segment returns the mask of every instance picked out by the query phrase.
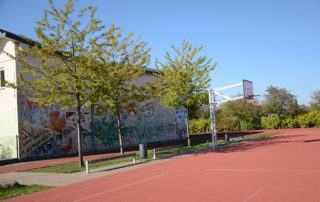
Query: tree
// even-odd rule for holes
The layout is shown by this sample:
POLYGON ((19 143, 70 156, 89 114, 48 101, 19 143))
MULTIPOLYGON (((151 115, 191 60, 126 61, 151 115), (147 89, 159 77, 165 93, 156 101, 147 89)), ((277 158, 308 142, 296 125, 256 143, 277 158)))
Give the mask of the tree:
POLYGON ((99 83, 98 99, 97 100, 100 104, 100 110, 104 112, 111 111, 114 117, 116 117, 121 155, 123 154, 122 133, 122 127, 121 122, 122 111, 130 111, 139 106, 135 103, 150 100, 144 103, 144 107, 150 106, 148 105, 152 103, 151 99, 153 94, 148 85, 135 83, 135 81, 141 77, 146 71, 146 65, 149 61, 149 56, 148 54, 150 50, 145 48, 147 44, 146 42, 138 40, 132 40, 133 33, 130 33, 127 37, 122 37, 123 29, 116 28, 113 24, 107 33, 105 33, 104 39, 104 43, 95 45, 95 49, 99 50, 98 59, 100 63, 98 64, 99 72, 95 79, 97 83, 99 83))
POLYGON ((194 104, 195 105, 190 106, 188 110, 189 112, 189 119, 210 119, 210 110, 208 106, 209 101, 209 97, 208 92, 204 91, 200 93, 199 98, 200 99, 199 102, 194 104))
POLYGON ((175 108, 183 106, 185 109, 185 113, 187 129, 188 144, 190 147, 189 120, 188 111, 189 107, 195 104, 200 102, 200 95, 209 85, 210 79, 209 74, 214 68, 216 64, 211 65, 211 59, 207 60, 207 56, 199 57, 197 59, 197 54, 201 51, 203 47, 198 48, 194 47, 184 40, 180 50, 172 46, 175 55, 173 58, 167 51, 165 57, 167 63, 161 63, 156 60, 156 66, 160 74, 157 75, 157 79, 159 83, 160 94, 161 104, 166 107, 175 108))
POLYGON ((242 99, 243 100, 234 101, 230 101, 225 103, 220 106, 220 114, 219 118, 223 120, 225 119, 229 119, 229 117, 236 117, 238 120, 241 132, 243 130, 245 130, 260 129, 261 127, 260 121, 262 116, 262 113, 261 106, 255 103, 250 102, 242 99))
POLYGON ((97 34, 105 27, 100 25, 101 21, 95 19, 94 15, 97 8, 89 7, 80 10, 78 16, 74 16, 76 0, 68 0, 63 9, 57 9, 51 0, 49 0, 50 6, 50 10, 45 10, 44 15, 41 21, 37 21, 38 26, 35 30, 38 40, 34 45, 24 49, 16 49, 19 57, 15 59, 19 62, 23 69, 20 71, 18 76, 20 83, 17 87, 22 90, 29 93, 31 97, 31 101, 39 102, 40 105, 53 105, 57 103, 66 108, 75 110, 77 114, 77 126, 78 148, 79 162, 80 166, 84 166, 82 154, 81 119, 81 108, 90 105, 96 94, 95 88, 97 85, 95 81, 97 61, 95 57, 95 52, 92 48, 92 44, 96 44, 101 35, 97 34), (25 78, 28 73, 34 75, 32 80, 25 78), (86 17, 88 22, 84 25, 86 17), (39 61, 39 66, 34 60, 39 61), (30 57, 36 59, 31 61, 30 57))
POLYGON ((267 114, 274 113, 283 118, 286 117, 295 117, 298 113, 298 105, 297 101, 296 96, 287 91, 285 88, 280 88, 272 86, 269 86, 266 91, 265 98, 265 109, 267 114))
POLYGON ((320 90, 317 90, 313 92, 311 96, 311 100, 312 100, 310 104, 310 107, 311 111, 316 111, 320 112, 320 90))

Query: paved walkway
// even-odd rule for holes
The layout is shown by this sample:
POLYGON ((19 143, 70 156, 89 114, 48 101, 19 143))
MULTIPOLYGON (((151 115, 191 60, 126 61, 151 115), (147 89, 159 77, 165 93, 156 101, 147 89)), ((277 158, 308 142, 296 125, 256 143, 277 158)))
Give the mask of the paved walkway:
MULTIPOLYGON (((147 164, 153 164, 161 162, 166 160, 160 160, 152 161, 148 160, 140 161, 138 160, 136 164, 130 162, 119 165, 113 166, 107 166, 102 168, 92 169, 88 175, 84 172, 79 172, 67 174, 57 173, 43 173, 21 172, 11 172, 0 174, 0 179, 9 179, 14 180, 22 184, 28 185, 35 184, 39 184, 53 186, 62 186, 71 184, 87 180, 117 173, 121 172, 135 168, 143 167, 147 164)), ((165 159, 168 160, 170 159, 165 159)))

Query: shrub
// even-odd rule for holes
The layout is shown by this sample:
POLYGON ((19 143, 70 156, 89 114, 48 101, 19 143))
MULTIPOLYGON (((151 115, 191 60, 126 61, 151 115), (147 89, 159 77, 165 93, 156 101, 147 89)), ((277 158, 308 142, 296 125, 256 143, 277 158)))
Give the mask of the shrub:
POLYGON ((278 129, 281 125, 281 119, 278 117, 262 117, 262 127, 266 129, 278 129))
POLYGON ((303 128, 312 127, 320 127, 320 112, 318 112, 312 111, 314 112, 309 112, 309 113, 298 116, 298 123, 301 125, 299 126, 303 128))
POLYGON ((298 128, 299 126, 298 120, 293 118, 287 118, 281 121, 281 128, 286 128, 284 129, 289 128, 298 128))
POLYGON ((239 131, 240 129, 240 122, 238 118, 234 116, 230 116, 228 117, 224 117, 220 118, 217 122, 217 131, 221 132, 222 131, 239 131))
POLYGON ((210 132, 210 119, 194 119, 189 121, 189 127, 190 133, 195 133, 210 132))

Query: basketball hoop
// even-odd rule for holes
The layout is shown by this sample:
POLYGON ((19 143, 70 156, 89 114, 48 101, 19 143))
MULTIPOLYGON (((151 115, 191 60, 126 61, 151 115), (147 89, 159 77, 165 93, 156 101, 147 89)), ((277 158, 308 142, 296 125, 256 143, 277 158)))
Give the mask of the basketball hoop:
POLYGON ((212 141, 213 145, 213 149, 217 149, 217 139, 216 130, 215 109, 215 105, 230 101, 232 101, 242 99, 253 99, 256 95, 253 94, 253 86, 252 81, 244 80, 242 82, 230 85, 224 87, 216 88, 212 90, 208 90, 209 96, 210 116, 211 121, 212 141), (221 93, 220 91, 231 88, 238 87, 243 85, 243 95, 238 96, 234 97, 231 97, 221 93), (223 97, 223 99, 221 100, 215 100, 215 95, 217 95, 223 97))

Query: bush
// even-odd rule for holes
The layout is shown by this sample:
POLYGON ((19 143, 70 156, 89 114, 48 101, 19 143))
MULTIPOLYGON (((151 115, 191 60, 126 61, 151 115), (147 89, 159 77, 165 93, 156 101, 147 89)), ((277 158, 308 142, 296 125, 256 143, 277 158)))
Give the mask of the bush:
POLYGON ((298 123, 301 125, 299 126, 303 128, 314 127, 320 127, 320 112, 316 112, 312 111, 314 112, 309 112, 309 113, 298 116, 298 123))
POLYGON ((211 128, 210 125, 210 119, 194 119, 189 121, 189 127, 190 133, 197 133, 208 132, 212 131, 209 129, 211 128))
POLYGON ((299 124, 297 119, 292 118, 288 118, 281 121, 281 128, 287 129, 288 128, 299 128, 299 124))
POLYGON ((262 127, 266 129, 278 129, 281 125, 281 119, 278 117, 262 117, 262 127))
POLYGON ((218 132, 225 131, 239 131, 240 129, 240 122, 238 118, 234 116, 230 116, 228 117, 224 117, 220 118, 217 122, 217 130, 218 132))

